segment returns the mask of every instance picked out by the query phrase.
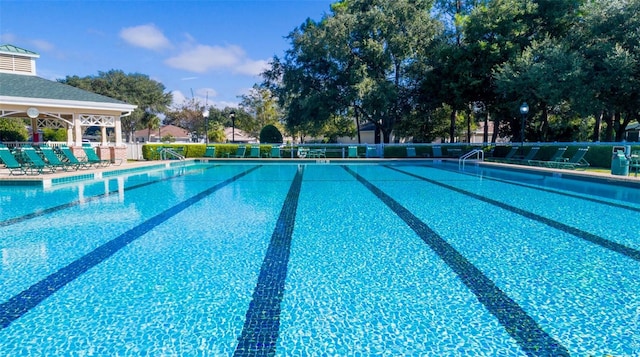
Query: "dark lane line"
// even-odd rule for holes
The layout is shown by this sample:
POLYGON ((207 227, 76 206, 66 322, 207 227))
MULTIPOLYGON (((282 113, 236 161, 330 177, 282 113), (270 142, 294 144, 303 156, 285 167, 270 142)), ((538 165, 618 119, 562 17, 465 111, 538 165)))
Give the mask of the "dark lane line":
POLYGON ((460 171, 454 169, 441 167, 421 165, 423 167, 427 167, 449 172, 453 172, 486 180, 489 180, 527 188, 573 198, 600 204, 632 211, 636 212, 640 212, 640 208, 603 200, 591 197, 582 196, 564 191, 555 190, 550 188, 534 185, 529 185, 510 180, 476 174, 468 172, 460 171))
POLYGON ((0 329, 3 329, 35 307, 40 303, 93 267, 101 263, 134 241, 164 222, 220 189, 228 185, 261 167, 257 166, 238 174, 205 190, 149 219, 137 226, 97 248, 11 298, 4 303, 0 305, 0 329))
MULTIPOLYGON (((16 224, 52 213, 79 205, 82 203, 93 202, 119 192, 120 190, 116 189, 98 195, 86 197, 83 201, 77 200, 56 206, 40 210, 35 212, 5 220, 0 222, 0 227, 4 227, 16 224)), ((172 176, 139 184, 124 188, 125 192, 158 183, 188 175, 191 173, 181 173, 172 176)), ((206 168, 206 171, 217 166, 218 165, 206 168)))
POLYGON ((346 166, 342 167, 353 176, 383 202, 407 224, 457 275, 460 280, 475 294, 480 303, 484 305, 490 313, 494 315, 510 336, 515 339, 524 352, 530 356, 570 356, 568 350, 541 328, 534 319, 527 314, 521 307, 491 281, 488 277, 434 231, 406 208, 361 176, 346 166))
POLYGON ((300 166, 296 173, 287 195, 278 219, 266 253, 246 316, 245 323, 234 354, 235 357, 254 356, 274 356, 276 351, 276 343, 279 336, 281 305, 283 299, 289 259, 291 242, 302 181, 304 166, 300 166))
POLYGON ((433 184, 459 193, 482 201, 517 214, 529 219, 537 221, 551 227, 607 249, 623 255, 636 261, 640 262, 640 251, 638 250, 579 229, 548 218, 536 214, 481 195, 449 185, 387 165, 383 165, 387 168, 404 174, 433 184))

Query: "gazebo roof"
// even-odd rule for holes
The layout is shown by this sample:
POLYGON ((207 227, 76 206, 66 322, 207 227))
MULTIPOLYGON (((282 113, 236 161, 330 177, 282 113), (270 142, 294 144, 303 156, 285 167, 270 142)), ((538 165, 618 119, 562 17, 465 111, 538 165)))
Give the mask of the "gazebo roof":
POLYGON ((33 104, 34 100, 43 104, 49 104, 53 103, 70 105, 82 107, 97 107, 115 109, 120 109, 124 111, 134 110, 135 106, 126 103, 112 98, 87 91, 65 84, 30 75, 26 75, 7 73, 0 73, 0 102, 5 103, 20 103, 29 102, 33 104))
POLYGON ((0 45, 0 53, 12 54, 16 54, 28 57, 33 57, 37 58, 40 56, 36 53, 10 44, 3 44, 5 45, 0 45))

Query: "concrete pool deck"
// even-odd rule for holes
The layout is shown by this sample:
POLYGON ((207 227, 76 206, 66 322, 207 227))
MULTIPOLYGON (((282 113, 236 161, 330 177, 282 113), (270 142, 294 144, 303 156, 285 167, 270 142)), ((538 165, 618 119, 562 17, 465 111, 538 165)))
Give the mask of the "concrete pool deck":
MULTIPOLYGON (((33 186, 49 187, 56 184, 98 179, 151 169, 159 169, 173 167, 182 163, 208 161, 223 163, 266 163, 270 164, 279 163, 336 164, 355 163, 409 163, 430 162, 434 160, 439 160, 457 163, 456 159, 326 159, 272 159, 268 158, 262 159, 219 159, 188 159, 184 161, 168 160, 158 161, 130 161, 121 165, 116 165, 71 171, 65 171, 59 170, 54 173, 45 173, 37 175, 9 175, 9 170, 2 165, 0 169, 0 185, 33 186)), ((633 174, 626 176, 613 175, 607 172, 559 169, 490 162, 483 161, 479 164, 484 166, 529 172, 544 172, 562 177, 584 179, 612 184, 623 183, 640 188, 640 177, 633 174)), ((475 165, 477 162, 468 162, 467 165, 475 165)))

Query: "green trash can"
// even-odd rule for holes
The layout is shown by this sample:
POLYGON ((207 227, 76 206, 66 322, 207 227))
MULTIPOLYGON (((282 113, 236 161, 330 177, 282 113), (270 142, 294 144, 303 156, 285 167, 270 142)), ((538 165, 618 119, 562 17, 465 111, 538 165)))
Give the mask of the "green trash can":
POLYGON ((611 168, 611 174, 613 175, 628 176, 629 172, 629 161, 622 150, 617 150, 613 155, 612 159, 611 168))

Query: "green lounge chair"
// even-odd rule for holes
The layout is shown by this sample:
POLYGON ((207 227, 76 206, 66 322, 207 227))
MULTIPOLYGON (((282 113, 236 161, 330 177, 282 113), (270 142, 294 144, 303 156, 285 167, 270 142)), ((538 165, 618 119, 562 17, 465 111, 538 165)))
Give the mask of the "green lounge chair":
POLYGON ((442 150, 441 146, 433 146, 432 149, 432 153, 434 158, 436 157, 441 158, 439 157, 443 157, 442 150))
POLYGON ((635 177, 637 177, 638 173, 639 170, 640 172, 640 151, 633 151, 630 156, 629 159, 629 171, 630 169, 629 175, 633 170, 635 173, 635 177))
POLYGON ((529 160, 529 165, 537 166, 550 167, 549 165, 553 165, 554 162, 563 161, 563 156, 565 152, 567 149, 567 147, 561 147, 563 148, 558 148, 556 151, 549 160, 529 160))
POLYGON ((235 154, 234 155, 228 154, 227 153, 227 157, 232 158, 244 158, 246 151, 246 146, 238 146, 238 147, 235 154))
POLYGON ((552 168, 567 169, 585 169, 591 165, 584 159, 585 154, 589 151, 589 147, 584 148, 579 148, 576 152, 571 158, 567 159, 565 157, 565 161, 558 161, 550 164, 552 168))
POLYGON ((74 164, 70 162, 65 162, 60 159, 51 147, 47 146, 40 147, 40 151, 49 164, 50 164, 65 171, 67 171, 70 169, 78 170, 79 166, 78 164, 74 164))
POLYGON ((32 170, 36 170, 38 173, 42 173, 46 170, 51 173, 56 172, 56 166, 46 163, 32 147, 22 147, 21 150, 25 161, 28 162, 32 170))
POLYGON ((415 147, 407 147, 406 150, 406 155, 408 158, 412 158, 416 157, 416 151, 415 147))
POLYGON ((270 152, 270 157, 273 158, 281 158, 280 146, 272 146, 270 152))
POLYGON ((102 159, 98 156, 95 150, 91 147, 83 146, 83 150, 85 153, 87 160, 91 165, 95 165, 97 167, 106 167, 110 165, 112 161, 102 159))
POLYGON ((206 146, 206 151, 205 149, 204 157, 213 158, 215 158, 215 152, 216 150, 215 146, 206 146))
POLYGON ((261 157, 260 152, 260 146, 258 145, 252 145, 250 151, 248 158, 259 158, 261 157))
POLYGON ((77 166, 78 169, 88 169, 92 166, 91 165, 90 163, 86 161, 82 161, 77 158, 70 149, 71 148, 64 146, 62 146, 58 148, 66 160, 68 162, 77 166))
POLYGON ((309 149, 305 147, 299 147, 297 151, 297 156, 300 158, 306 158, 309 154, 309 149))
POLYGON ((5 166, 9 171, 9 175, 13 175, 17 172, 23 174, 28 174, 28 167, 22 165, 11 152, 6 146, 4 147, 0 147, 0 159, 5 166))
POLYGON ((506 162, 511 163, 517 164, 524 163, 526 163, 525 164, 534 159, 540 149, 540 147, 532 147, 529 151, 526 156, 525 156, 521 159, 511 159, 506 162))
POLYGON ((358 153, 358 147, 356 146, 349 146, 348 149, 348 158, 358 158, 360 157, 358 153))
POLYGON ((487 158, 487 161, 498 162, 506 162, 512 159, 513 157, 519 149, 520 148, 516 146, 512 146, 509 152, 503 157, 495 157, 487 158))
POLYGON ((377 157, 379 156, 377 150, 378 149, 374 146, 367 146, 366 149, 366 157, 368 158, 377 157))

